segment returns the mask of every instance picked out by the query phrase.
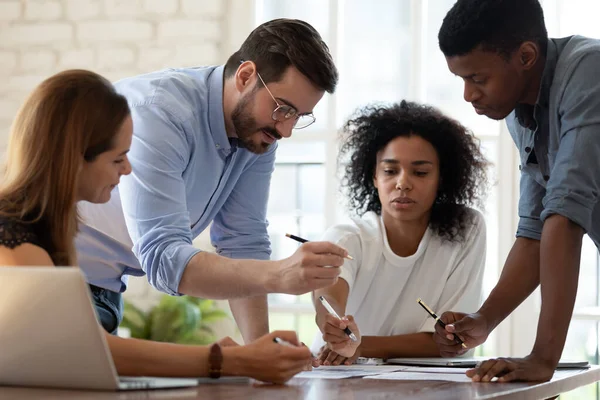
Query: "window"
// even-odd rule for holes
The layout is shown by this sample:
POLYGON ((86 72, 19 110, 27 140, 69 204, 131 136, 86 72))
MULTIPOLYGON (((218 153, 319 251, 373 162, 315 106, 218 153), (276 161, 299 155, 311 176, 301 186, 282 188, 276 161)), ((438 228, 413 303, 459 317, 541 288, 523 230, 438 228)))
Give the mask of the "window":
MULTIPOLYGON (((449 72, 437 44, 437 31, 445 14, 454 2, 450 0, 437 0, 435 6, 427 7, 427 1, 401 0, 383 0, 379 2, 323 0, 256 0, 256 24, 278 17, 299 18, 311 23, 321 34, 331 50, 340 72, 340 81, 335 95, 325 97, 314 111, 318 122, 305 130, 295 132, 292 139, 280 142, 269 204, 270 235, 273 242, 273 259, 280 259, 292 254, 298 245, 283 235, 290 230, 311 239, 318 239, 325 229, 347 217, 341 208, 336 177, 336 132, 357 107, 376 102, 393 102, 406 99, 430 103, 467 125, 481 140, 483 150, 493 164, 490 175, 492 186, 485 208, 488 236, 487 265, 485 275, 486 295, 497 281, 499 269, 507 251, 506 243, 503 248, 501 238, 514 235, 513 225, 498 223, 512 211, 502 214, 498 194, 499 188, 510 194, 514 187, 512 146, 502 145, 501 124, 476 115, 462 97, 462 82, 449 72), (511 163, 506 168, 501 162, 511 163), (498 175, 503 169, 508 172, 498 175)), ((296 329, 301 340, 310 345, 318 329, 314 323, 314 311, 309 296, 271 295, 269 301, 271 329, 296 329)), ((492 335, 481 351, 487 354, 497 354, 496 336, 492 335)))

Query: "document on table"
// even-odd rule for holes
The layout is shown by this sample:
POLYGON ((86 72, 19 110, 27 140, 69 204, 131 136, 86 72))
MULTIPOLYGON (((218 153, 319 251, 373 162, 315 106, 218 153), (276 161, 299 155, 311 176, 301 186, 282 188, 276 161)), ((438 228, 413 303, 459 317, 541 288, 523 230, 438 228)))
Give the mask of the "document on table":
POLYGON ((311 371, 304 371, 295 376, 297 378, 331 379, 342 379, 365 376, 383 374, 408 368, 405 366, 395 366, 373 365, 355 365, 345 366, 341 365, 339 366, 322 366, 315 368, 311 371))
POLYGON ((465 374, 468 368, 445 367, 406 367, 399 371, 371 376, 366 376, 365 379, 401 380, 419 380, 436 381, 471 382, 471 378, 467 377, 465 374))
POLYGON ((373 376, 365 376, 364 379, 398 380, 415 380, 436 381, 440 381, 463 382, 468 383, 472 382, 472 379, 463 374, 459 374, 450 372, 446 373, 420 372, 411 372, 402 370, 404 371, 381 374, 373 376))
POLYGON ((471 368, 463 368, 453 367, 449 368, 439 367, 406 367, 401 370, 407 372, 430 373, 455 374, 460 374, 465 375, 467 370, 471 368))

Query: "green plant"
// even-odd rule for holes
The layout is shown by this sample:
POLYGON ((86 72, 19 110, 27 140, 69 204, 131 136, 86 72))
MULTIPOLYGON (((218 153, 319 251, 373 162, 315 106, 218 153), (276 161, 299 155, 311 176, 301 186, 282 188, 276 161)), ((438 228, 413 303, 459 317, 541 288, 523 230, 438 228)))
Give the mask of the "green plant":
POLYGON ((216 306, 215 301, 187 296, 175 296, 163 295, 159 303, 146 313, 129 302, 125 301, 123 320, 120 326, 130 329, 131 337, 156 341, 185 344, 208 344, 214 342, 216 338, 211 326, 215 322, 224 318, 228 318, 228 314, 216 306))

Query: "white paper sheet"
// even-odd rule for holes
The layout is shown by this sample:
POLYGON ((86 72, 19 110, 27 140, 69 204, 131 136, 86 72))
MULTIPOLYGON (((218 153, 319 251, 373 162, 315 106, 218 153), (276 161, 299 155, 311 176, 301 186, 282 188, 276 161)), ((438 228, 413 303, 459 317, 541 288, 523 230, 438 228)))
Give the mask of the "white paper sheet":
POLYGON ((352 365, 348 366, 321 366, 310 371, 303 371, 294 377, 299 378, 328 379, 343 379, 355 377, 361 377, 371 375, 383 374, 404 369, 406 366, 394 366, 372 365, 352 365))
POLYGON ((441 367, 407 367, 401 370, 407 372, 430 373, 455 374, 460 374, 464 375, 469 368, 445 367, 447 368, 441 367))
POLYGON ((365 376, 364 379, 400 380, 415 380, 438 381, 444 381, 459 382, 472 383, 471 378, 470 378, 463 374, 455 373, 433 373, 415 372, 400 371, 372 376, 365 376))

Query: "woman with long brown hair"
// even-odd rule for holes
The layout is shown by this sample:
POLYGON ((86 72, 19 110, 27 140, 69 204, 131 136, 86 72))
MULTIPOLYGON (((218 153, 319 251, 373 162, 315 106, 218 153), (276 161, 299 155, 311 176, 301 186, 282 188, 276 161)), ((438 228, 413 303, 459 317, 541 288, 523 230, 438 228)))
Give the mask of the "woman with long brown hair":
MULTIPOLYGON (((110 199, 112 189, 118 184, 121 176, 132 173, 127 154, 132 141, 133 127, 127 102, 106 79, 92 72, 83 70, 69 70, 55 75, 42 82, 27 99, 17 114, 11 130, 4 175, 0 184, 0 265, 17 267, 29 265, 44 266, 77 266, 74 242, 78 224, 77 201, 104 203, 110 199)), ((223 375, 241 375, 272 382, 284 382, 307 366, 311 359, 309 349, 299 345, 295 332, 273 332, 246 346, 237 346, 230 340, 223 342, 229 345, 189 346, 121 338, 105 332, 106 338, 119 375, 174 376, 209 376, 209 369, 221 371, 223 375), (209 365, 209 351, 222 353, 222 365, 209 365), (273 342, 276 336, 299 346, 283 346, 273 342)))

